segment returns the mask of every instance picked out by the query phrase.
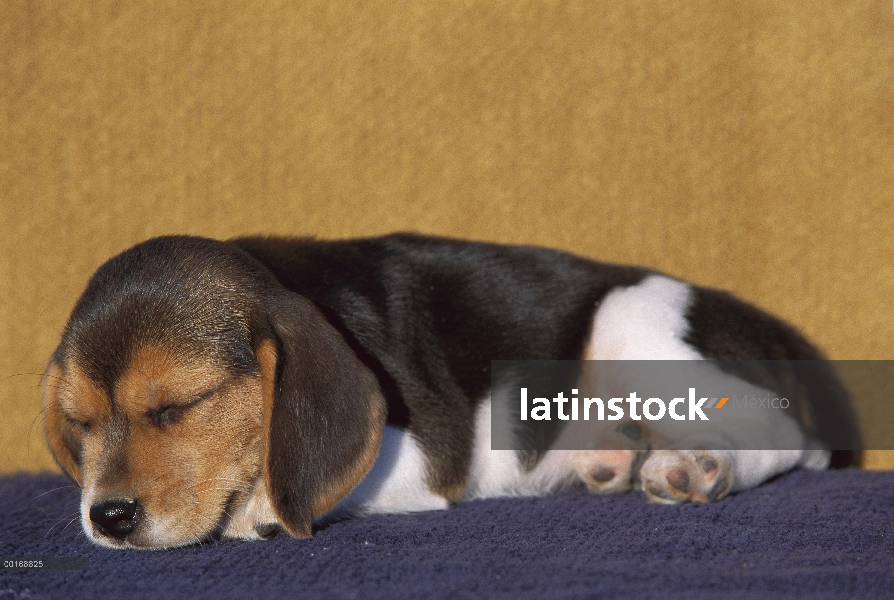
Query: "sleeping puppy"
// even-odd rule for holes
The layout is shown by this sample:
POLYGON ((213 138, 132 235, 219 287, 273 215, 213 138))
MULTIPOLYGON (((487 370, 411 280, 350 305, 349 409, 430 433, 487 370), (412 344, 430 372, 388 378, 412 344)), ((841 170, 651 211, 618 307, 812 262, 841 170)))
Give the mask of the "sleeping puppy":
MULTIPOLYGON (((699 288, 644 269, 602 264, 553 250, 474 243, 402 234, 341 242, 246 237, 227 242, 191 237, 166 237, 149 240, 109 260, 95 273, 74 309, 44 378, 47 441, 60 467, 82 486, 81 522, 90 540, 115 548, 167 548, 215 538, 261 539, 283 530, 296 537, 311 537, 314 524, 350 515, 442 509, 468 498, 544 494, 581 481, 596 493, 639 488, 657 502, 711 501, 796 467, 826 468, 831 453, 805 441, 803 451, 653 450, 621 447, 531 454, 490 448, 490 360, 531 360, 725 358, 774 359, 821 359, 819 353, 788 326, 722 292, 699 288)), ((814 438, 834 428, 850 443, 858 443, 853 416, 844 402, 811 414, 814 438)), ((831 457, 840 467, 854 462, 852 453, 831 457)))

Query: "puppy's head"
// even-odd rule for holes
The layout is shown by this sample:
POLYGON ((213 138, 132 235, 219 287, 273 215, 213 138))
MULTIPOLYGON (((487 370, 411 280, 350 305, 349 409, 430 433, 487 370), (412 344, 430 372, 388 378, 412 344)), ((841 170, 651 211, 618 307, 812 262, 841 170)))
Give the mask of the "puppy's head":
POLYGON ((197 542, 219 534, 255 538, 277 525, 297 537, 310 536, 312 522, 343 498, 367 473, 377 454, 386 409, 376 379, 311 302, 285 289, 254 259, 231 244, 197 238, 169 237, 143 243, 106 262, 95 274, 74 309, 44 378, 47 441, 59 465, 82 486, 81 521, 89 538, 109 547, 163 548, 197 542))

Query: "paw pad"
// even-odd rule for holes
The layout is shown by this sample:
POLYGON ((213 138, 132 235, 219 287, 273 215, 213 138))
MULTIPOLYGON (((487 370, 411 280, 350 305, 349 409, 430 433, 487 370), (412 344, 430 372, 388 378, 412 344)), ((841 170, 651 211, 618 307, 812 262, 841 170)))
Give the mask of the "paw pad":
POLYGON ((614 479, 617 473, 612 469, 604 466, 600 466, 594 470, 591 474, 593 480, 598 483, 607 483, 614 479))
POLYGON ((653 502, 664 503, 708 502, 718 500, 727 494, 732 486, 733 480, 732 463, 728 458, 709 451, 658 450, 653 452, 647 459, 640 470, 640 480, 648 498, 653 502))
POLYGON ((575 468, 580 478, 587 486, 591 493, 611 493, 629 490, 632 486, 634 468, 639 452, 631 450, 593 450, 581 452, 575 462, 575 468))
POLYGON ((683 469, 678 468, 669 470, 666 476, 667 482, 675 489, 683 493, 688 493, 689 489, 690 479, 688 473, 683 469))

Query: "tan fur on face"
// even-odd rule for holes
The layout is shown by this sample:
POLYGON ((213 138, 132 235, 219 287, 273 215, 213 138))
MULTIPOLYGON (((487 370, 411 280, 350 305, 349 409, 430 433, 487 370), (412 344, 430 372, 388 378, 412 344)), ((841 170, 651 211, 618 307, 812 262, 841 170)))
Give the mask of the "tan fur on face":
MULTIPOLYGON (((235 505, 245 502, 261 470, 262 385, 259 376, 234 377, 208 360, 192 359, 155 348, 147 348, 137 354, 115 387, 113 415, 111 399, 105 398, 100 414, 92 413, 96 423, 84 437, 82 470, 84 490, 82 513, 92 504, 115 498, 135 498, 142 504, 144 514, 133 534, 127 537, 128 544, 139 547, 162 547, 180 545, 203 539, 218 525, 229 500, 235 505), (161 427, 150 414, 167 406, 182 406, 203 398, 185 411, 179 421, 161 427), (111 457, 123 457, 113 469, 111 457)), ((83 377, 77 374, 68 378, 74 383, 71 402, 75 411, 84 406, 96 407, 83 377)), ((118 546, 120 542, 96 534, 93 539, 102 544, 118 546)), ((92 525, 85 519, 85 529, 92 530, 92 525)))
POLYGON ((118 406, 129 412, 140 412, 167 404, 184 404, 191 399, 219 386, 225 381, 227 374, 208 360, 191 360, 187 357, 178 356, 173 352, 158 348, 151 347, 140 350, 132 360, 129 367, 120 378, 115 387, 115 399, 118 406))
POLYGON ((67 373, 61 364, 54 360, 48 368, 44 378, 44 404, 46 411, 46 427, 47 439, 55 457, 63 470, 76 480, 79 484, 83 484, 83 476, 78 460, 78 448, 82 445, 85 434, 73 424, 72 420, 86 423, 95 420, 108 405, 108 400, 96 386, 77 369, 72 369, 67 373))

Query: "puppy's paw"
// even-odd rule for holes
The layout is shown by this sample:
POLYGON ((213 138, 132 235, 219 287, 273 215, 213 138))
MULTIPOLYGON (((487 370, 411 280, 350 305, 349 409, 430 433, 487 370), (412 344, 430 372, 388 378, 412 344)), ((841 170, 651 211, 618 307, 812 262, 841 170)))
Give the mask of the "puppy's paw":
POLYGON ((670 504, 692 502, 708 502, 715 501, 725 496, 730 490, 734 481, 733 462, 728 453, 706 450, 656 450, 646 459, 639 473, 642 488, 651 502, 670 504))
POLYGON ((576 457, 574 466, 580 480, 584 482, 591 493, 605 494, 628 491, 634 486, 637 472, 647 454, 649 446, 656 441, 654 432, 631 420, 627 420, 620 423, 610 431, 604 433, 595 441, 596 449, 581 451, 576 457))
POLYGON ((575 469, 580 479, 584 482, 591 493, 606 494, 627 491, 632 488, 633 476, 641 451, 626 449, 616 449, 612 450, 593 450, 581 452, 575 461, 575 469))

